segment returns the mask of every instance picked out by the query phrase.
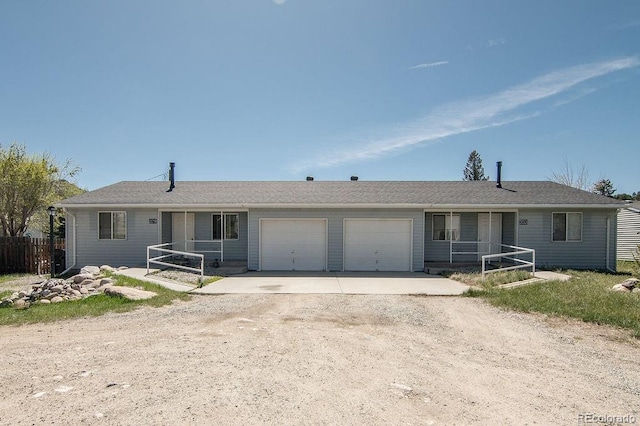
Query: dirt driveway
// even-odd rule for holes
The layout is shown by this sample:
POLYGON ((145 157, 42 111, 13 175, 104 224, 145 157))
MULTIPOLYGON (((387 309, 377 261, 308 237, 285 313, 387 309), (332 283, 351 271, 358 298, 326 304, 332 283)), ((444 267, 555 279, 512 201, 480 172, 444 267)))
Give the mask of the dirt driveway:
POLYGON ((640 345, 622 333, 606 328, 502 311, 476 299, 435 297, 331 295, 227 295, 201 296, 163 308, 146 308, 128 313, 42 325, 0 328, 0 423, 16 425, 47 424, 118 424, 126 425, 189 424, 447 424, 579 424, 579 415, 626 416, 640 423, 640 345))

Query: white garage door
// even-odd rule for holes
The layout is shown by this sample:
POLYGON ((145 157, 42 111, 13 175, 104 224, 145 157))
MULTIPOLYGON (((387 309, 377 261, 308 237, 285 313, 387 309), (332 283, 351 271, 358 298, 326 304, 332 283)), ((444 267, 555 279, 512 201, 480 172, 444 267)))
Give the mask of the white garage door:
POLYGON ((314 271, 326 271, 327 233, 327 221, 323 219, 261 219, 260 224, 260 231, 261 235, 260 248, 261 270, 270 270, 274 271, 283 270, 314 271))
POLYGON ((344 270, 349 271, 412 271, 412 219, 345 219, 344 226, 344 270))

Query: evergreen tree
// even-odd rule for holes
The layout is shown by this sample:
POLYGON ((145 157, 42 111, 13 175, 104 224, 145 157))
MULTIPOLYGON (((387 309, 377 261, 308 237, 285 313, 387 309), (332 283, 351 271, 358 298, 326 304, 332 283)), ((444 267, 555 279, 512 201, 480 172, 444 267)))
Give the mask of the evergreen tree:
POLYGON ((485 181, 490 178, 484 174, 484 169, 482 165, 482 160, 479 153, 474 149, 470 154, 468 158, 467 163, 464 170, 464 181, 485 181))
POLYGON ((603 178, 596 182, 592 188, 592 192, 609 197, 612 197, 616 190, 613 186, 612 182, 608 179, 603 178))

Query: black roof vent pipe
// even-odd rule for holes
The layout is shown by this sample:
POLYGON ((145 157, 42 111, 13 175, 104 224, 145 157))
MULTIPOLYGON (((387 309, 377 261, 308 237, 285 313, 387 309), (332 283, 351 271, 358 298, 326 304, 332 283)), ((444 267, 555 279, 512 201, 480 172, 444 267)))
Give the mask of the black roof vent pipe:
POLYGON ((501 180, 502 168, 502 161, 497 161, 497 180, 496 187, 498 188, 502 188, 501 180))
POLYGON ((353 181, 358 181, 358 176, 351 176, 350 180, 353 181))
POLYGON ((314 177, 312 176, 307 176, 306 179, 306 181, 314 181, 314 177))
POLYGON ((170 162, 169 165, 170 166, 169 175, 170 186, 167 192, 171 192, 175 187, 175 164, 174 162, 170 162))

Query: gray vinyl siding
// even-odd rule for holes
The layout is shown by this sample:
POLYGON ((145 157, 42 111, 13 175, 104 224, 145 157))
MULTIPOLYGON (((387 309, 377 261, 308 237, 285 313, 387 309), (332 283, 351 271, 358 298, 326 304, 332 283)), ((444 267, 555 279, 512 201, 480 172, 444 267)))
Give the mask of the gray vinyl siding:
POLYGON ((329 271, 343 271, 343 227, 344 219, 373 218, 413 219, 413 251, 412 267, 414 271, 422 271, 424 267, 423 258, 424 232, 424 222, 422 210, 400 210, 378 209, 365 210, 355 209, 289 209, 285 210, 267 209, 257 209, 249 211, 249 251, 248 268, 256 271, 259 267, 259 237, 260 228, 259 223, 261 218, 300 218, 327 219, 328 253, 327 263, 329 271))
POLYGON ((129 267, 146 265, 146 246, 157 244, 158 236, 158 211, 153 209, 115 209, 111 210, 104 208, 100 209, 84 209, 78 210, 70 209, 69 213, 75 216, 76 220, 75 231, 76 235, 73 239, 72 229, 68 231, 69 237, 66 263, 69 268, 75 263, 74 269, 78 269, 90 265, 96 266, 109 265, 114 267, 125 266, 129 267), (126 211, 127 219, 127 238, 123 240, 99 240, 98 235, 98 213, 102 211, 126 211), (150 223, 149 219, 156 219, 156 223, 150 223), (74 239, 77 245, 73 251, 74 239), (73 258, 74 252, 76 257, 75 262, 73 258))
POLYGON ((633 253, 638 249, 638 245, 640 245, 640 213, 625 209, 621 209, 617 217, 618 222, 617 229, 617 256, 618 260, 634 261, 633 253))
POLYGON ((615 213, 610 210, 539 209, 520 211, 519 218, 527 225, 519 224, 518 229, 518 246, 535 249, 537 267, 550 268, 555 267, 581 269, 597 269, 604 270, 607 266, 607 218, 610 219, 609 268, 615 268, 615 230, 616 224, 615 213), (553 212, 582 212, 582 242, 552 242, 552 216, 553 212))

